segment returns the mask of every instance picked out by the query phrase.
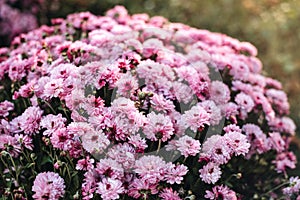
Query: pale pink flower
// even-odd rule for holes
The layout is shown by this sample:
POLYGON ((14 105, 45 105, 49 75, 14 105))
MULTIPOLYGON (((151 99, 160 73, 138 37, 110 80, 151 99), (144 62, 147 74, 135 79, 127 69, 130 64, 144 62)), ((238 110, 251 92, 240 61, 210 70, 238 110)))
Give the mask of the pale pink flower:
POLYGON ((14 108, 14 104, 6 100, 0 103, 0 116, 3 117, 7 117, 9 115, 9 111, 12 111, 14 108))
POLYGON ((148 181, 135 178, 131 183, 129 186, 128 190, 128 194, 129 196, 134 198, 137 199, 142 197, 143 198, 147 197, 148 195, 143 192, 145 191, 150 191, 151 194, 156 194, 159 192, 157 186, 158 188, 158 184, 157 183, 153 184, 148 182, 148 181))
POLYGON ((214 162, 217 164, 224 164, 228 162, 231 158, 231 156, 232 150, 227 146, 226 141, 224 137, 220 135, 213 135, 207 139, 204 143, 202 149, 202 151, 200 155, 200 159, 202 158, 206 158, 213 162, 214 162))
POLYGON ((248 95, 244 93, 240 93, 236 95, 235 100, 235 101, 242 111, 244 111, 248 112, 252 111, 253 108, 255 104, 254 103, 253 99, 248 95))
POLYGON ((277 152, 281 152, 285 150, 286 144, 284 140, 280 134, 281 133, 275 132, 271 132, 273 133, 269 133, 269 136, 271 137, 268 138, 270 142, 271 148, 277 151, 277 152))
POLYGON ((128 143, 132 145, 135 149, 136 153, 143 153, 144 151, 148 146, 146 143, 146 139, 141 137, 140 135, 131 135, 128 139, 128 143))
POLYGON ((63 178, 60 177, 57 173, 51 172, 44 172, 38 174, 35 179, 32 187, 32 191, 36 193, 32 196, 34 199, 41 200, 45 199, 53 200, 57 200, 64 196, 65 190, 65 184, 63 178))
POLYGON ((165 188, 160 192, 159 197, 163 199, 161 200, 181 200, 181 198, 179 196, 178 192, 175 191, 171 188, 165 188))
POLYGON ((120 180, 108 178, 104 178, 98 185, 96 192, 102 196, 100 197, 104 200, 112 200, 119 199, 121 193, 122 194, 124 191, 124 186, 123 188, 122 183, 120 180))
POLYGON ((291 118, 285 116, 283 117, 279 117, 272 119, 274 120, 269 121, 270 128, 271 130, 286 133, 292 135, 292 136, 295 135, 296 126, 294 122, 291 118))
POLYGON ((175 107, 173 103, 169 100, 164 98, 162 94, 158 95, 159 94, 154 93, 153 97, 151 98, 151 102, 150 100, 152 106, 156 111, 160 111, 167 112, 174 110, 175 107))
POLYGON ((188 170, 188 168, 186 166, 182 165, 167 164, 166 174, 165 175, 165 179, 168 183, 173 184, 179 184, 183 181, 183 177, 187 174, 188 170))
POLYGON ((276 160, 275 160, 271 163, 274 163, 276 167, 276 171, 279 173, 285 172, 288 169, 286 168, 294 169, 296 166, 296 157, 293 152, 283 152, 276 155, 276 160))
POLYGON ((248 74, 249 74, 249 68, 246 63, 242 62, 243 61, 234 60, 231 64, 230 75, 232 75, 234 79, 238 79, 242 80, 246 79, 248 74))
MULTIPOLYGON (((236 104, 232 102, 230 102, 226 104, 220 106, 221 110, 222 116, 224 116, 228 119, 232 118, 238 115, 239 113, 238 108, 239 110, 239 106, 236 104)), ((234 123, 236 123, 235 121, 234 123)))
POLYGON ((93 159, 88 156, 87 157, 82 159, 78 160, 76 166, 76 170, 83 170, 87 171, 93 169, 94 167, 93 162, 94 164, 94 159, 93 159))
POLYGON ((226 141, 227 144, 231 150, 236 156, 241 155, 245 156, 245 154, 247 154, 250 148, 250 144, 247 139, 245 135, 240 132, 234 131, 233 131, 225 134, 224 137, 226 141))
POLYGON ((267 151, 271 148, 269 140, 267 138, 266 134, 263 133, 261 129, 257 125, 253 124, 245 124, 242 128, 243 132, 245 132, 247 137, 248 142, 249 141, 251 145, 250 152, 249 151, 250 155, 249 156, 255 152, 256 152, 259 154, 261 154, 267 151))
POLYGON ((68 132, 66 128, 61 128, 59 129, 58 129, 53 132, 51 138, 50 136, 51 143, 53 146, 54 147, 63 150, 68 150, 71 146, 71 141, 72 137, 68 132))
POLYGON ((174 94, 176 98, 179 102, 182 102, 186 104, 190 102, 191 101, 193 97, 191 88, 187 85, 177 81, 172 83, 172 89, 174 90, 174 94))
POLYGON ((47 98, 58 97, 64 92, 63 86, 64 87, 63 83, 63 79, 61 78, 57 78, 59 79, 52 79, 47 83, 46 84, 44 87, 44 92, 43 96, 47 98))
POLYGON ((240 132, 241 134, 242 130, 238 125, 234 124, 230 124, 226 126, 222 129, 226 132, 224 133, 235 132, 240 132))
POLYGON ((218 122, 220 122, 222 118, 221 113, 221 109, 213 102, 215 101, 207 100, 205 101, 203 101, 199 103, 198 104, 206 110, 206 112, 210 114, 210 118, 209 123, 212 125, 216 125, 220 123, 218 122))
POLYGON ((151 184, 155 184, 164 179, 164 172, 166 165, 165 161, 161 160, 163 159, 157 156, 150 155, 148 156, 144 156, 137 160, 136 161, 135 165, 134 170, 141 178, 143 180, 150 183, 151 184))
POLYGON ((91 131, 87 131, 84 135, 81 136, 82 145, 84 149, 90 153, 102 153, 107 147, 110 143, 110 142, 107 137, 102 131, 102 130, 97 131, 93 130, 89 130, 91 131))
POLYGON ((21 147, 16 137, 14 137, 10 135, 5 134, 1 134, 0 137, 0 149, 6 151, 12 155, 14 157, 18 157, 21 151, 21 147))
POLYGON ((185 112, 182 116, 182 121, 183 119, 186 128, 190 128, 190 129, 195 132, 199 129, 197 128, 202 128, 206 125, 208 125, 210 124, 211 114, 210 114, 202 107, 198 105, 194 106, 189 110, 185 112))
POLYGON ((221 199, 224 200, 236 200, 238 199, 235 192, 227 187, 228 186, 219 185, 218 186, 214 186, 212 189, 212 191, 206 190, 206 195, 204 196, 206 199, 215 200, 221 199))
POLYGON ((171 137, 174 133, 173 123, 172 123, 170 118, 169 117, 162 114, 156 114, 153 112, 152 112, 147 115, 147 117, 148 121, 143 128, 143 132, 146 136, 146 137, 152 141, 162 140, 164 142, 171 138, 171 137))
POLYGON ((210 87, 210 100, 212 100, 217 104, 226 104, 230 99, 230 91, 227 85, 226 85, 220 81, 212 81, 210 87))
POLYGON ((199 170, 200 176, 203 182, 210 184, 215 184, 221 177, 222 171, 221 173, 221 168, 216 164, 212 162, 210 162, 204 166, 203 167, 203 168, 199 170))
POLYGON ((96 165, 95 171, 96 171, 98 175, 102 175, 109 178, 116 179, 122 179, 124 176, 124 170, 121 164, 117 162, 117 161, 110 158, 106 158, 104 159, 100 159, 100 160, 96 165))
POLYGON ((298 176, 294 177, 290 177, 289 180, 289 186, 284 188, 283 189, 283 193, 286 195, 290 196, 294 194, 299 194, 300 190, 300 180, 298 176))
POLYGON ((288 99, 286 93, 280 90, 274 89, 268 89, 265 94, 270 102, 273 106, 273 107, 278 113, 282 115, 285 114, 289 114, 290 104, 289 106, 288 99))
POLYGON ((54 131, 61 128, 65 127, 65 124, 67 120, 66 118, 62 117, 62 114, 55 115, 51 114, 49 114, 41 118, 40 126, 41 128, 45 128, 46 129, 43 133, 43 135, 50 136, 51 136, 54 131))
POLYGON ((174 140, 170 141, 168 145, 166 145, 166 150, 168 151, 172 150, 176 150, 180 152, 180 154, 184 156, 185 157, 191 156, 195 156, 200 152, 201 146, 200 142, 197 140, 189 136, 185 135, 176 140, 174 140))
POLYGON ((123 143, 125 144, 119 144, 115 145, 108 150, 107 155, 110 158, 116 161, 124 167, 124 169, 129 169, 133 167, 135 163, 135 152, 134 147, 127 143, 123 143))
POLYGON ((35 134, 39 129, 40 128, 39 124, 41 120, 43 111, 38 107, 35 107, 31 106, 33 107, 28 107, 21 116, 18 117, 20 125, 20 129, 25 133, 31 135, 35 134))
POLYGON ((19 134, 15 134, 14 136, 17 140, 20 145, 21 146, 26 148, 30 150, 33 150, 34 144, 32 142, 32 138, 28 135, 19 134))
POLYGON ((127 73, 122 76, 121 77, 116 83, 117 91, 117 93, 125 97, 130 97, 130 96, 134 91, 138 89, 139 86, 138 83, 137 79, 129 73, 127 73))

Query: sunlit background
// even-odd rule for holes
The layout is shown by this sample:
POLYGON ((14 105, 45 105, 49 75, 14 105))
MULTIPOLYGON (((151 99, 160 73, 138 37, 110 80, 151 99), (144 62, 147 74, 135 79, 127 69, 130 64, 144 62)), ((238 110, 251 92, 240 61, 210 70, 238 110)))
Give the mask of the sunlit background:
MULTIPOLYGON (((161 15, 174 22, 180 22, 203 29, 223 33, 243 41, 248 41, 252 43, 257 47, 259 52, 258 56, 264 64, 264 70, 263 74, 279 80, 284 85, 284 90, 288 95, 291 106, 291 116, 299 128, 300 126, 300 111, 299 107, 300 99, 300 55, 299 51, 300 41, 300 0, 190 0, 99 0, 5 0, 0 0, 0 33, 0 46, 8 45, 11 38, 10 34, 16 35, 23 30, 19 28, 12 33, 8 27, 13 25, 12 22, 6 24, 2 3, 6 2, 14 9, 18 9, 19 12, 33 15, 39 25, 49 23, 51 18, 58 17, 64 17, 70 13, 82 11, 89 11, 100 16, 108 9, 118 4, 124 5, 128 9, 130 13, 139 13, 144 12, 150 15, 161 15)), ((300 149, 300 139, 295 139, 292 146, 296 148, 300 149)), ((25 31, 31 27, 23 24, 25 31)), ((298 138, 300 138, 300 131, 298 127, 297 132, 298 138)), ((298 160, 300 160, 299 153, 298 149, 298 160)), ((300 168, 298 163, 298 174, 300 168)))

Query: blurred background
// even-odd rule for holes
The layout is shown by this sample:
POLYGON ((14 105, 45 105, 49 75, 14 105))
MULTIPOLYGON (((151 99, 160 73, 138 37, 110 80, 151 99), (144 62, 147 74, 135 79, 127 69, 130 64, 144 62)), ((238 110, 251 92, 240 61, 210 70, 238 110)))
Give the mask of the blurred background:
MULTIPOLYGON (((12 38, 20 33, 33 29, 42 24, 49 24, 51 18, 64 17, 70 13, 84 11, 88 11, 98 15, 103 15, 107 9, 111 8, 118 4, 123 5, 128 9, 129 13, 147 13, 151 16, 156 15, 161 15, 174 22, 181 22, 202 29, 207 29, 211 31, 224 33, 242 41, 248 41, 255 45, 259 52, 258 56, 264 64, 264 70, 263 74, 279 80, 284 85, 284 90, 288 95, 291 106, 291 116, 298 127, 297 132, 298 136, 293 143, 293 148, 298 149, 298 163, 300 162, 300 111, 299 107, 300 99, 300 55, 299 51, 300 41, 300 0, 191 0, 87 0, 0 0, 0 46, 7 46, 12 38)), ((300 170, 300 165, 298 165, 298 175, 300 170)))

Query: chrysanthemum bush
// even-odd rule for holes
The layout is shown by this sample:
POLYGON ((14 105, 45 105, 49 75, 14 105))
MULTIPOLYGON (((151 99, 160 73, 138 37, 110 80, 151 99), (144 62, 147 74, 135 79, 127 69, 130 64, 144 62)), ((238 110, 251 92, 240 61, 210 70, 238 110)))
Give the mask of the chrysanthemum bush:
POLYGON ((300 177, 290 177, 287 172, 295 167, 296 157, 289 149, 290 138, 295 134, 295 125, 288 116, 289 108, 287 97, 278 81, 261 75, 262 65, 258 58, 256 48, 247 42, 241 42, 222 34, 196 29, 180 23, 172 23, 160 16, 150 17, 146 14, 129 15, 124 7, 118 6, 107 12, 106 16, 95 16, 89 13, 70 14, 66 19, 52 19, 52 26, 43 26, 31 32, 16 37, 9 48, 0 48, 0 76, 1 80, 0 113, 0 174, 0 193, 2 199, 160 199, 168 200, 189 199, 294 199, 299 198, 300 177))

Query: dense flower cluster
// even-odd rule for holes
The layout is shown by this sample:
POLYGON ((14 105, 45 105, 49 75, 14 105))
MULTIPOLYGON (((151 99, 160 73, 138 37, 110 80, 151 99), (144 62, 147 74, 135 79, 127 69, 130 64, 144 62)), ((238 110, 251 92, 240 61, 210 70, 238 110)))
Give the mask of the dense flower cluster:
POLYGON ((0 45, 8 45, 7 41, 8 42, 12 40, 16 36, 21 33, 27 32, 32 30, 38 27, 38 22, 35 16, 39 11, 40 7, 44 0, 24 0, 20 1, 16 0, 0 0, 0 37, 3 41, 0 42, 0 45))
POLYGON ((87 12, 68 15, 67 19, 52 19, 52 26, 44 26, 15 38, 10 48, 0 48, 0 77, 1 81, 0 126, 1 174, 4 184, 0 189, 4 195, 9 196, 58 199, 63 196, 67 199, 95 199, 100 197, 105 200, 120 199, 203 199, 248 199, 256 197, 279 197, 284 194, 288 198, 299 193, 299 177, 288 179, 287 170, 295 168, 295 155, 289 151, 289 143, 296 130, 292 120, 286 116, 290 112, 287 97, 278 81, 261 75, 262 65, 257 57, 257 48, 246 42, 242 42, 224 35, 194 28, 178 23, 172 23, 162 17, 150 17, 146 14, 129 15, 124 7, 117 6, 107 12, 106 16, 95 16, 87 12), (276 186, 281 183, 291 183, 290 187, 283 189, 276 186))

